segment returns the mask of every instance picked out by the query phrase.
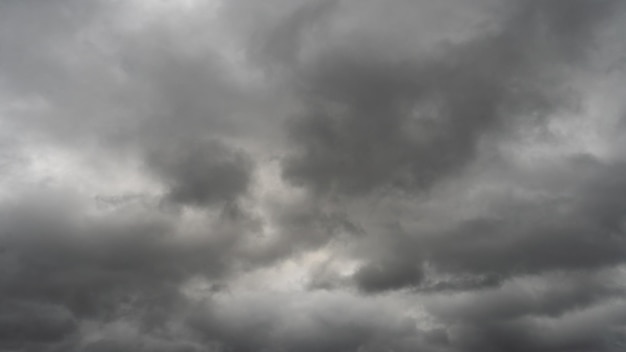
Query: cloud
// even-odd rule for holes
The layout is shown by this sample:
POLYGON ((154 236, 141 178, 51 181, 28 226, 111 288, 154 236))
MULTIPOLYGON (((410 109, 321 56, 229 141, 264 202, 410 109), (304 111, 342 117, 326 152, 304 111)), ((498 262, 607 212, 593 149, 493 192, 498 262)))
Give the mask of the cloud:
POLYGON ((223 348, 235 351, 251 351, 261 346, 282 350, 325 351, 359 350, 374 351, 390 346, 399 350, 409 350, 421 344, 420 338, 414 326, 409 318, 403 318, 400 312, 396 315, 369 305, 361 299, 338 295, 319 294, 309 298, 269 297, 260 295, 256 297, 244 296, 215 302, 215 306, 208 306, 209 311, 193 316, 189 323, 199 332, 205 335, 209 341, 214 340, 222 344, 223 348), (277 305, 276 299, 281 299, 280 309, 274 309, 277 305), (302 315, 292 315, 293 311, 306 312, 302 315))
POLYGON ((506 351, 621 351, 626 342, 624 297, 626 182, 623 129, 622 75, 624 6, 618 0, 445 0, 153 1, 6 1, 0 2, 0 200, 0 351, 105 351, 222 352, 359 351, 495 352, 506 351))
POLYGON ((244 152, 233 150, 217 141, 210 141, 205 143, 199 142, 195 146, 183 145, 163 148, 171 149, 160 152, 156 150, 149 159, 149 163, 154 170, 164 178, 170 189, 166 197, 171 201, 177 203, 196 205, 209 205, 217 203, 224 203, 235 202, 239 196, 244 195, 249 187, 253 165, 251 159, 244 152))
POLYGON ((543 6, 530 2, 521 2, 495 32, 466 42, 444 46, 439 53, 417 57, 389 58, 369 54, 351 46, 335 48, 319 53, 312 64, 296 66, 296 71, 302 71, 302 91, 305 111, 287 127, 298 151, 285 159, 284 176, 295 184, 306 186, 318 193, 328 192, 351 195, 367 194, 380 189, 421 190, 460 172, 475 157, 478 144, 485 138, 517 120, 546 115, 563 105, 557 94, 561 88, 559 82, 542 81, 547 69, 584 56, 584 52, 572 52, 564 47, 568 41, 580 45, 591 36, 595 22, 605 17, 595 14, 611 3, 603 3, 592 6, 584 1, 561 8, 551 2, 543 6), (582 18, 573 25, 560 12, 576 13, 582 18))
POLYGON ((73 332, 76 327, 76 321, 72 314, 63 307, 48 305, 44 303, 36 304, 17 300, 13 301, 8 301, 4 304, 2 317, 0 319, 0 324, 2 327, 2 344, 3 348, 13 348, 10 346, 18 346, 23 343, 28 343, 43 344, 60 339, 73 332))
POLYGON ((371 263, 360 268, 354 276, 355 281, 360 289, 366 292, 375 292, 414 286, 419 284, 423 276, 418 265, 414 264, 409 264, 394 262, 384 262, 386 263, 375 264, 371 263))

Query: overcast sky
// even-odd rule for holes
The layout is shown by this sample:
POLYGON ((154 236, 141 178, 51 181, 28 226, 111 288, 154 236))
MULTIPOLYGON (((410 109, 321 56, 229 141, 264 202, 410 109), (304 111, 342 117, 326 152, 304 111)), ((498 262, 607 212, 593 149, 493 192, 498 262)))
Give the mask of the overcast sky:
POLYGON ((626 350, 626 43, 626 0, 0 0, 0 352, 616 352, 626 350))

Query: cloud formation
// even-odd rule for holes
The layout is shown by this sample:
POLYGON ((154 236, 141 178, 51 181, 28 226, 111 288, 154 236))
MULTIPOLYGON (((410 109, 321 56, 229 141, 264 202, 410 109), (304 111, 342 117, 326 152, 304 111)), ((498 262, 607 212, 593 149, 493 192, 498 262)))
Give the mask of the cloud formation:
POLYGON ((268 351, 353 352, 412 351, 449 352, 622 351, 626 345, 626 204, 625 107, 623 103, 626 7, 619 0, 419 0, 294 0, 95 1, 57 0, 44 2, 6 0, 0 3, 0 222, 0 350, 13 352, 108 351, 220 352, 268 351))

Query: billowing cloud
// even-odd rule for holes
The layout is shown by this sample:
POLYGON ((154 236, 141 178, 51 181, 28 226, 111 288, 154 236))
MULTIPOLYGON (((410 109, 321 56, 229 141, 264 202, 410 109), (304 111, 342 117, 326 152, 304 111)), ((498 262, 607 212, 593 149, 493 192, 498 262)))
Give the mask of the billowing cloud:
POLYGON ((204 143, 200 143, 196 146, 183 145, 179 146, 164 146, 173 150, 155 151, 153 156, 150 160, 150 165, 155 169, 157 174, 162 175, 170 189, 167 196, 171 201, 184 204, 208 205, 223 202, 233 202, 247 191, 250 182, 252 169, 252 161, 244 153, 232 150, 216 141, 211 141, 204 143))
POLYGON ((7 1, 0 2, 0 207, 0 350, 15 352, 91 351, 234 352, 345 352, 412 351, 445 352, 623 351, 626 345, 626 204, 625 107, 623 100, 626 8, 619 0, 418 0, 130 1, 7 1))
POLYGON ((558 70, 548 71, 551 66, 558 65, 561 70, 569 61, 580 59, 585 52, 568 48, 586 40, 596 21, 605 18, 594 14, 610 4, 601 2, 591 7, 585 2, 559 7, 552 4, 538 5, 533 2, 520 2, 493 32, 458 44, 450 44, 419 57, 391 57, 368 55, 357 49, 334 49, 320 53, 310 68, 303 67, 305 100, 313 105, 290 128, 290 133, 300 151, 286 160, 285 177, 295 183, 306 185, 318 192, 357 194, 387 187, 414 190, 427 188, 451 174, 459 173, 475 155, 477 145, 492 133, 518 121, 531 123, 534 116, 547 115, 552 109, 564 107, 559 95, 561 85, 558 70), (552 79, 543 81, 545 75, 553 75, 552 79), (577 21, 568 16, 581 16, 577 21))

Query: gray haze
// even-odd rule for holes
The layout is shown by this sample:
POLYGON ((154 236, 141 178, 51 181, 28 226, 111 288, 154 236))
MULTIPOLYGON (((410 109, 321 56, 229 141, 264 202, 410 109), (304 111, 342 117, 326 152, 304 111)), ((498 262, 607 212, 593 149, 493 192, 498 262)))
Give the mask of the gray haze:
POLYGON ((0 0, 0 352, 618 352, 626 349, 626 101, 626 2, 619 0, 128 0, 0 0))

